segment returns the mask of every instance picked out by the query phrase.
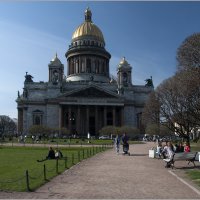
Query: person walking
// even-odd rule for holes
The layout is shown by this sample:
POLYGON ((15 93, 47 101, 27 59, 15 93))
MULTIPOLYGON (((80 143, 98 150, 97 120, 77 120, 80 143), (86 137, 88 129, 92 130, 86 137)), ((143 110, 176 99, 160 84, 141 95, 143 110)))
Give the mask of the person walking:
POLYGON ((129 149, 129 145, 128 141, 129 139, 126 133, 124 133, 122 137, 123 147, 123 154, 125 155, 126 154, 130 155, 129 151, 128 153, 129 149))
POLYGON ((116 151, 119 155, 120 146, 120 143, 121 139, 119 135, 117 135, 115 139, 115 143, 116 151))

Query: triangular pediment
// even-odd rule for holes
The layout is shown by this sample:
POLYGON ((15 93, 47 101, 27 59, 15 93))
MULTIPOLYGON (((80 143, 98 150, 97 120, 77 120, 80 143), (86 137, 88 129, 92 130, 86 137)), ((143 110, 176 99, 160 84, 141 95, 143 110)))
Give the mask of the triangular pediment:
POLYGON ((106 90, 106 89, 95 86, 91 86, 82 88, 74 90, 73 90, 64 94, 61 98, 64 97, 64 98, 67 97, 84 98, 116 98, 114 99, 121 97, 118 94, 111 91, 106 90))
POLYGON ((101 91, 95 88, 91 87, 92 88, 89 88, 76 92, 73 93, 69 96, 74 97, 82 97, 93 98, 93 97, 97 98, 97 97, 99 98, 104 97, 113 98, 114 96, 110 94, 105 92, 106 91, 101 91))

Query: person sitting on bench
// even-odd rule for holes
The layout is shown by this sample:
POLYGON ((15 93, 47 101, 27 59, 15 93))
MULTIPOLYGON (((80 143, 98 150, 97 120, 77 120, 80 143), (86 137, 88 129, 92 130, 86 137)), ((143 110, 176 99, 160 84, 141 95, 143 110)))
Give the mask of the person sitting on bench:
POLYGON ((172 164, 173 166, 173 158, 175 154, 173 150, 173 146, 170 141, 169 143, 168 141, 166 149, 167 154, 167 158, 163 160, 167 161, 166 162, 166 164, 165 168, 167 168, 171 167, 172 164))
POLYGON ((184 152, 190 152, 191 150, 190 151, 190 146, 188 142, 185 142, 184 148, 184 152))

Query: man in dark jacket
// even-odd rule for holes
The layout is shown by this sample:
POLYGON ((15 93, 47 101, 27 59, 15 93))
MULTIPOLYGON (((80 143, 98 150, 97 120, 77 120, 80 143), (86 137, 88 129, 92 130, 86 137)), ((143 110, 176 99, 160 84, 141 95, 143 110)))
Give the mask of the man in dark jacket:
POLYGON ((49 150, 48 156, 45 158, 50 159, 55 159, 55 153, 52 147, 50 147, 49 150))

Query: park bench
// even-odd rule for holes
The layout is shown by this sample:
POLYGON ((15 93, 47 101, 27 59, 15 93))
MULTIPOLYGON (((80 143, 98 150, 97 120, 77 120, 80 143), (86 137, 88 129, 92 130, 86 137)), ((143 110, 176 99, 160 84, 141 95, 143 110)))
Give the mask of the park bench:
POLYGON ((172 158, 173 159, 166 158, 168 159, 163 159, 166 163, 167 164, 173 168, 174 166, 175 161, 183 160, 188 161, 188 165, 191 163, 189 162, 193 163, 194 166, 196 166, 194 162, 196 159, 197 154, 198 156, 198 152, 184 152, 182 153, 175 153, 172 158))

